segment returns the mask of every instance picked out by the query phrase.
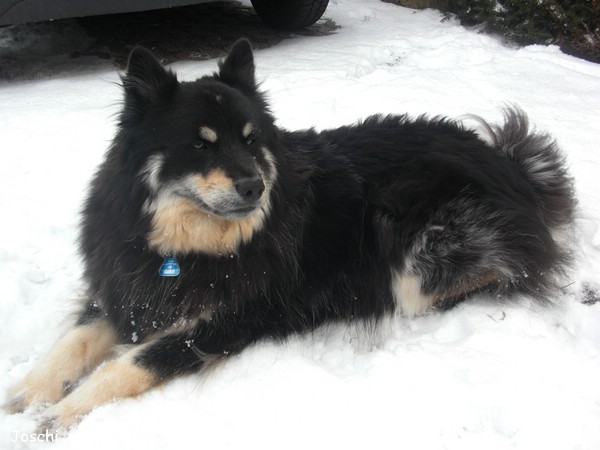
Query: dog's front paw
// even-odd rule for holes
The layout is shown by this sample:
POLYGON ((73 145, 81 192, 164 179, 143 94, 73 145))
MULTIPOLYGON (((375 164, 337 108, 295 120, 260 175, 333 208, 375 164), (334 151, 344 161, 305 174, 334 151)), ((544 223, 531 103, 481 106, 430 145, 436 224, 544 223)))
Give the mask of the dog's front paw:
POLYGON ((101 405, 109 402, 109 399, 98 401, 104 391, 101 386, 93 382, 93 375, 92 380, 88 380, 72 392, 57 403, 48 407, 43 413, 39 421, 41 431, 56 434, 66 433, 73 427, 81 422, 83 418, 89 414, 92 410, 101 405))
POLYGON ((47 433, 56 436, 66 435, 70 429, 79 424, 85 415, 86 414, 81 414, 67 407, 61 406, 62 401, 48 408, 38 420, 38 426, 37 433, 42 434, 47 433))
POLYGON ((27 407, 27 401, 23 395, 14 394, 10 392, 2 406, 2 408, 10 414, 13 414, 21 412, 27 407))
POLYGON ((3 408, 10 413, 17 413, 22 412, 28 407, 35 404, 53 404, 59 401, 65 394, 65 387, 70 385, 59 382, 51 377, 44 377, 34 373, 30 373, 27 377, 9 391, 6 402, 4 403, 3 408))

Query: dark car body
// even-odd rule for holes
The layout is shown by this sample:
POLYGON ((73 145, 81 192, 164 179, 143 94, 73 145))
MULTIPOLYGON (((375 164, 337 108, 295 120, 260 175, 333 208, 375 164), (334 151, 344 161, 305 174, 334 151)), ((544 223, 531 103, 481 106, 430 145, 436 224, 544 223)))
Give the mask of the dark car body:
MULTIPOLYGON (((36 22, 59 19, 131 12, 151 10, 210 2, 212 0, 110 0, 96 1, 74 0, 0 0, 0 26, 31 22, 36 22)), ((283 29, 297 29, 312 25, 323 15, 329 0, 251 0, 259 16, 270 26, 283 29)))

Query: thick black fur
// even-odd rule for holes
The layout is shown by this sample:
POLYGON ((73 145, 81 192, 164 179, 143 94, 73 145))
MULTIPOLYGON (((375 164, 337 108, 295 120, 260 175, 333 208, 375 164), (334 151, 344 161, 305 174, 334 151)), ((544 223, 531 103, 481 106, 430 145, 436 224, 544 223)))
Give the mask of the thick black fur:
POLYGON ((557 147, 546 135, 531 132, 524 114, 514 109, 507 110, 505 124, 494 129, 489 144, 457 122, 443 118, 396 116, 373 116, 356 125, 320 132, 314 130, 290 132, 278 128, 254 79, 254 64, 250 44, 242 39, 232 49, 216 74, 190 82, 178 82, 174 74, 162 68, 146 50, 134 49, 123 81, 125 101, 117 136, 95 178, 83 214, 81 245, 90 297, 79 323, 105 319, 118 331, 122 344, 151 342, 135 361, 163 378, 199 369, 210 355, 229 355, 262 338, 278 338, 310 330, 330 321, 376 320, 398 309, 391 287, 394 273, 419 278, 423 295, 433 295, 443 306, 473 292, 490 291, 505 300, 521 292, 545 303, 557 293, 557 279, 568 260, 568 253, 552 236, 571 222, 574 205, 572 185, 557 147), (220 166, 235 172, 245 152, 264 165, 259 146, 267 147, 276 160, 277 178, 270 194, 272 202, 264 226, 234 252, 220 255, 192 252, 179 254, 180 277, 160 278, 157 271, 166 255, 155 252, 147 243, 152 218, 145 208, 153 195, 140 175, 152 154, 165 155, 158 182, 164 184, 183 175, 220 166), (224 138, 218 146, 200 151, 193 147, 198 140, 198 126, 210 122, 224 138), (250 120, 257 130, 247 149, 237 142, 240 128, 250 120), (210 319, 196 320, 209 310, 210 319))

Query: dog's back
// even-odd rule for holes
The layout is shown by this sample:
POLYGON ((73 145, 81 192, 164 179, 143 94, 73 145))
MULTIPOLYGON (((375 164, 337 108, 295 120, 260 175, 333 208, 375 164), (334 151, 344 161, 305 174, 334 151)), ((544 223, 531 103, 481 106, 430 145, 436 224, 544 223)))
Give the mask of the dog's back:
POLYGON ((346 179, 338 190, 335 169, 322 176, 323 181, 317 189, 326 196, 355 200, 354 234, 361 234, 362 239, 348 238, 348 246, 378 262, 378 269, 391 272, 390 284, 395 306, 408 315, 421 313, 435 305, 443 307, 454 304, 471 293, 484 292, 508 299, 519 293, 529 295, 544 303, 559 294, 560 278, 569 262, 569 249, 558 237, 572 221, 575 204, 572 181, 567 174, 563 157, 554 142, 546 134, 531 132, 525 115, 517 109, 506 109, 505 124, 494 128, 493 145, 486 144, 472 131, 465 129, 461 124, 442 118, 412 120, 406 116, 374 116, 357 125, 323 132, 320 137, 329 147, 319 162, 319 166, 345 166, 346 179), (362 245, 370 231, 375 248, 362 245))

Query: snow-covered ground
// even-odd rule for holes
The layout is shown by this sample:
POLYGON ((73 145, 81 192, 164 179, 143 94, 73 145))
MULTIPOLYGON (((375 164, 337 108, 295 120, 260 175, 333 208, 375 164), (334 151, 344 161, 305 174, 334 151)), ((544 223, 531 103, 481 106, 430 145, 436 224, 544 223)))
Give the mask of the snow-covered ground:
MULTIPOLYGON (((288 128, 337 126, 379 111, 457 115, 471 113, 499 121, 504 102, 519 104, 539 128, 551 131, 565 151, 577 186, 580 205, 575 240, 579 259, 560 307, 550 311, 537 311, 525 299, 519 307, 474 299, 449 312, 394 322, 378 337, 335 326, 278 346, 268 342, 257 345, 208 374, 179 379, 142 397, 98 408, 67 436, 51 446, 57 449, 107 448, 356 449, 600 449, 600 303, 582 305, 584 282, 594 289, 600 288, 600 66, 561 53, 556 47, 507 48, 497 39, 464 28, 434 11, 415 11, 372 0, 332 1, 326 15, 342 27, 335 34, 317 38, 293 38, 256 54, 258 73, 281 125, 288 128)), ((78 214, 88 181, 112 138, 120 96, 117 73, 108 69, 86 75, 61 77, 42 81, 0 83, 0 396, 31 368, 69 324, 80 289, 81 264, 76 252, 78 214)), ((0 448, 42 448, 45 444, 32 441, 35 411, 14 415, 0 414, 0 448)), ((181 79, 191 79, 215 69, 215 61, 174 64, 181 79)))

